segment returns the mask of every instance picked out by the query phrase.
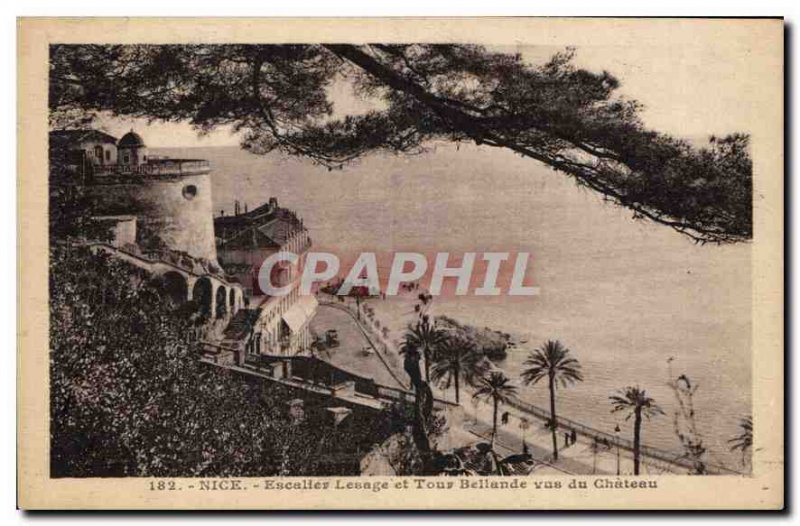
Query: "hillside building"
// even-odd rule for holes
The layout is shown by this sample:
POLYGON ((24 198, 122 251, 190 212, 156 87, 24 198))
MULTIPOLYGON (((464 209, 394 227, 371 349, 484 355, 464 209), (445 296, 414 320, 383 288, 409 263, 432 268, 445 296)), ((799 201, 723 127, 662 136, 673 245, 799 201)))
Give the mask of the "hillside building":
POLYGON ((209 161, 198 159, 176 159, 150 156, 143 138, 132 130, 120 139, 96 130, 63 130, 50 133, 51 160, 65 159, 64 176, 71 174, 90 201, 95 220, 107 226, 112 235, 110 240, 88 240, 93 249, 106 251, 145 271, 170 299, 179 304, 193 301, 202 317, 219 332, 226 327, 228 321, 245 305, 245 290, 233 277, 225 274, 217 259, 214 230, 209 161))
POLYGON ((106 225, 113 239, 95 245, 147 271, 175 303, 194 302, 213 328, 204 335, 211 353, 241 362, 248 356, 293 356, 307 353, 311 344, 309 323, 318 305, 314 297, 299 295, 299 269, 311 243, 307 230, 294 212, 278 206, 276 198, 248 212, 239 210, 238 202, 233 215, 214 218, 209 162, 201 159, 177 159, 152 155, 142 137, 132 130, 119 139, 98 130, 68 130, 50 132, 51 151, 64 153, 69 170, 77 174, 81 185, 93 202, 94 219, 106 225), (291 285, 291 293, 278 297, 267 296, 258 286, 258 274, 262 261, 277 251, 291 251, 300 257, 297 265, 276 265, 271 282, 277 286, 291 285))
POLYGON ((307 353, 311 344, 309 323, 315 314, 318 305, 314 296, 299 294, 300 272, 307 252, 311 245, 311 239, 301 219, 292 211, 279 206, 276 198, 271 198, 268 203, 248 212, 241 212, 237 203, 233 215, 222 215, 215 218, 215 230, 217 237, 217 251, 220 263, 224 269, 241 283, 249 299, 249 309, 237 315, 226 334, 230 341, 246 341, 248 355, 291 356, 307 353), (271 278, 274 287, 290 287, 289 294, 282 296, 269 296, 258 286, 258 276, 261 265, 268 256, 281 251, 291 252, 299 256, 296 264, 279 264, 274 267, 271 278))

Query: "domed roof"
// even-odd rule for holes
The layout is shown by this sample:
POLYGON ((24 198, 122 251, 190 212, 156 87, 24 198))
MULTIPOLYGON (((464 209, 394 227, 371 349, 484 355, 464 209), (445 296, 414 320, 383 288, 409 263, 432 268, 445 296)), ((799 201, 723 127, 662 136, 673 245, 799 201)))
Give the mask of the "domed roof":
POLYGON ((118 143, 118 147, 144 147, 145 143, 140 135, 131 130, 131 131, 127 133, 120 139, 118 143))

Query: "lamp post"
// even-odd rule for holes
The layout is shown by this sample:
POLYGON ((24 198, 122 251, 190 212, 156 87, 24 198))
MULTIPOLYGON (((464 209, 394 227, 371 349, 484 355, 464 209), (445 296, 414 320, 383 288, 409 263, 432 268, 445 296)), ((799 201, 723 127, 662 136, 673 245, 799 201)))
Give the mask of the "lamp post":
POLYGON ((615 437, 617 452, 617 463, 616 467, 617 475, 618 477, 620 474, 620 447, 619 438, 620 428, 618 424, 616 424, 614 429, 615 433, 615 437))

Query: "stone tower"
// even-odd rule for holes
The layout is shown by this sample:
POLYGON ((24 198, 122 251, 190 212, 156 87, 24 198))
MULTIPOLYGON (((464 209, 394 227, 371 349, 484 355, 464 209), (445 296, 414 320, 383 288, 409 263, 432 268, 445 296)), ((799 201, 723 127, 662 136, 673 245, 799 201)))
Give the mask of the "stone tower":
POLYGON ((217 264, 217 258, 214 231, 211 186, 208 162, 202 161, 170 160, 169 164, 160 162, 160 174, 149 174, 138 184, 118 186, 114 189, 122 191, 121 200, 129 199, 131 206, 130 214, 137 215, 139 233, 136 237, 140 244, 146 244, 155 237, 172 250, 185 252, 194 257, 208 260, 217 264))
POLYGON ((194 159, 177 159, 148 156, 144 142, 138 134, 131 132, 118 141, 117 166, 95 172, 92 184, 87 187, 95 202, 96 212, 104 216, 136 216, 136 242, 143 249, 166 249, 186 253, 193 257, 207 260, 218 265, 215 242, 209 161, 194 159))

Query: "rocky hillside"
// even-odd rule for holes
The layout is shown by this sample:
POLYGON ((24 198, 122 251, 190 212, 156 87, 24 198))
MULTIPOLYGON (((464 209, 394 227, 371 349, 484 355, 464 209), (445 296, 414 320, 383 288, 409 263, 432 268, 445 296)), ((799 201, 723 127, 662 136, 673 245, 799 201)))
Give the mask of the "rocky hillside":
POLYGON ((448 331, 453 331, 459 336, 473 341, 480 350, 490 359, 494 361, 498 361, 503 360, 506 356, 509 345, 511 341, 511 335, 485 327, 481 328, 459 323, 459 322, 447 316, 436 316, 437 325, 448 331))

